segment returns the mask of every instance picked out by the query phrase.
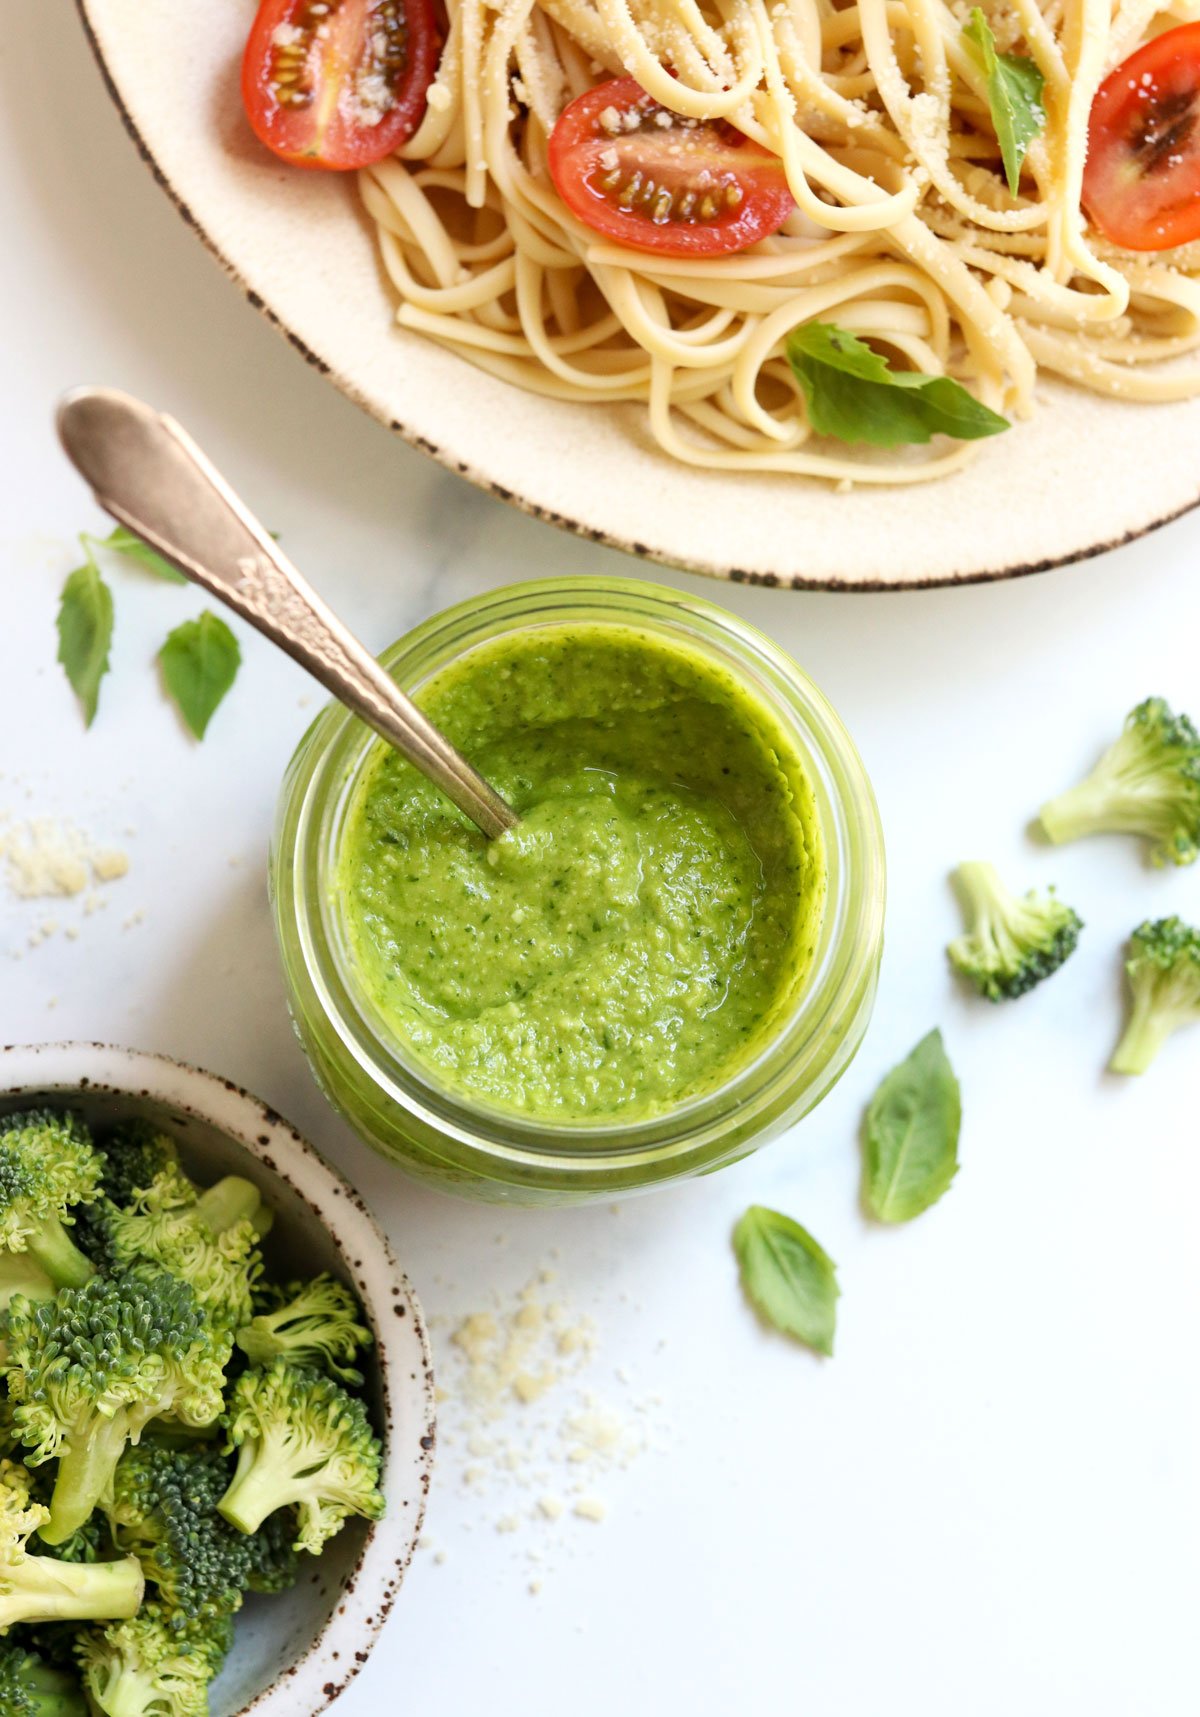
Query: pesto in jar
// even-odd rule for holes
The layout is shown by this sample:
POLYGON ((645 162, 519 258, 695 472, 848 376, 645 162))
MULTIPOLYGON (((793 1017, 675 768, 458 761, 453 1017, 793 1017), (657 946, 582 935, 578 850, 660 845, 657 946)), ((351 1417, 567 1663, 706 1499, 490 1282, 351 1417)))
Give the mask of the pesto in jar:
POLYGON ((793 1011, 813 960, 825 904, 825 864, 811 783, 792 737, 739 675, 713 655, 646 629, 584 621, 513 632, 469 652, 424 683, 416 700, 519 813, 519 826, 491 843, 406 762, 382 743, 372 748, 353 793, 340 838, 335 890, 361 1004, 398 1053, 459 1099, 546 1124, 631 1122, 654 1117, 726 1083, 765 1048, 793 1011))

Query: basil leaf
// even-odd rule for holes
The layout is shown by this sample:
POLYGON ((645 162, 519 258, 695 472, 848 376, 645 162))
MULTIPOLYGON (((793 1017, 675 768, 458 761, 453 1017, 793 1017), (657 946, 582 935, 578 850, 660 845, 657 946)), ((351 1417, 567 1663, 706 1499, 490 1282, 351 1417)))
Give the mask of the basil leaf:
POLYGON ((86 726, 90 727, 97 711, 100 682, 109 669, 109 652, 113 629, 113 603, 111 594, 90 554, 85 564, 70 573, 63 587, 57 619, 59 646, 57 657, 82 705, 86 726))
POLYGON ((865 1167, 863 1197, 868 1212, 880 1221, 892 1223, 910 1220, 934 1204, 946 1191, 958 1170, 957 1152, 961 1120, 960 1087, 946 1055, 940 1031, 934 1030, 921 1040, 909 1056, 886 1076, 870 1102, 865 1121, 865 1167))
POLYGON ((1014 197, 1018 194, 1021 168, 1030 143, 1043 129, 1047 118, 1043 104, 1044 75, 1032 58, 1008 53, 998 54, 993 33, 980 7, 974 7, 962 33, 979 65, 985 74, 988 102, 1010 192, 1014 197))
POLYGON ((1009 428, 1008 421, 974 398, 961 384, 951 378, 891 369, 884 358, 861 339, 833 324, 812 322, 794 329, 787 340, 787 356, 804 395, 810 424, 816 433, 848 442, 863 442, 886 448, 929 441, 935 432, 966 441, 992 435, 1009 428))
POLYGON ((834 1263, 802 1226, 779 1212, 758 1205, 750 1207, 738 1222, 732 1235, 743 1287, 757 1310, 769 1323, 826 1356, 832 1356, 836 1319, 836 1302, 839 1295, 834 1263))
POLYGON ((159 660, 167 688, 174 699, 186 724, 197 739, 203 739, 210 720, 235 679, 241 660, 240 649, 235 636, 225 622, 209 611, 204 611, 198 619, 185 622, 170 633, 159 653, 159 660))
POLYGON ((101 539, 86 537, 85 541, 123 555, 137 562, 160 578, 172 583, 183 584, 188 582, 182 574, 153 549, 141 538, 123 526, 117 525, 107 538, 101 539))

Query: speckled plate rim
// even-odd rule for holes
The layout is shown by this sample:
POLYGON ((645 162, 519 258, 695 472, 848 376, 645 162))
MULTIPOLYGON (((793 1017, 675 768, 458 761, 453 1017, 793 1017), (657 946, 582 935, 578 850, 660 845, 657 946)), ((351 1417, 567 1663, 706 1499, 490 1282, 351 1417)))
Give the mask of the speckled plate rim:
POLYGON ((364 1664, 388 1618, 419 1539, 432 1472, 436 1434, 435 1393, 430 1347, 420 1304, 387 1239, 355 1189, 272 1107, 228 1080, 171 1057, 92 1041, 0 1046, 0 1098, 43 1092, 104 1091, 161 1103, 230 1137, 302 1198, 328 1232, 360 1294, 374 1330, 388 1430, 383 1481, 387 1512, 369 1529, 358 1561, 345 1582, 340 1602, 321 1632, 279 1679, 240 1710, 236 1717, 314 1717, 337 1699, 364 1664))
MULTIPOLYGON (((247 299, 317 371, 377 421, 449 470, 520 511, 571 533, 648 561, 738 583, 770 587, 860 593, 953 587, 1003 581, 1082 562, 1141 538, 1200 506, 1200 484, 1191 475, 1175 480, 1169 494, 1139 507, 1135 502, 1093 535, 1091 526, 1070 527, 1077 539, 1039 553, 1030 547, 1011 557, 980 546, 991 531, 972 528, 964 555, 974 556, 974 564, 926 575, 909 570, 890 577, 856 573, 845 577, 832 570, 810 575, 800 570, 777 571, 727 563, 619 532, 550 507, 510 483, 501 482, 478 462, 425 433, 418 422, 404 420, 387 400, 348 373, 332 343, 299 331, 287 314, 254 284, 244 263, 223 246, 198 213, 186 189, 175 182, 151 146, 106 55, 98 14, 113 0, 76 0, 76 7, 111 98, 134 145, 177 210, 247 299)), ((936 526, 957 509, 948 492, 953 477, 940 483, 882 491, 902 498, 947 489, 946 502, 934 499, 915 527, 932 520, 936 526)), ((1065 441, 1087 424, 1087 409, 1080 410, 1079 391, 1050 382, 1056 410, 1065 398, 1075 398, 1074 423, 1063 422, 1061 434, 1065 441)), ((1127 414, 1145 409, 1084 395, 1102 412, 1127 414)), ((1200 433, 1200 402, 1184 402, 1197 408, 1185 421, 1193 433, 1200 433)), ((1105 486, 1126 492, 1128 473, 1117 472, 1105 486)), ((1086 440, 1080 470, 1088 464, 1086 440)), ((630 447, 631 465, 640 450, 630 447)), ((1004 509, 1000 510, 999 529, 1004 529, 1004 509)))

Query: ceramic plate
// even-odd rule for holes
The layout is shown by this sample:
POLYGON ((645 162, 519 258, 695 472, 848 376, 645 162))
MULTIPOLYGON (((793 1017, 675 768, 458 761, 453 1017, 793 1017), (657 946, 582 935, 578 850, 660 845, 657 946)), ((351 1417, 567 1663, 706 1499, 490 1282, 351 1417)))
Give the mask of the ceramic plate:
POLYGON ((203 31, 181 29, 179 0, 77 0, 109 84, 132 137, 177 206, 248 296, 343 391, 398 434, 480 486, 553 523, 643 556, 711 575, 770 584, 870 590, 976 581, 1035 571, 1094 553, 1153 528, 1200 502, 1200 400, 1152 407, 1121 404, 1047 382, 1036 419, 989 444, 966 471, 928 486, 839 493, 810 480, 766 475, 718 475, 682 468, 656 452, 637 407, 583 407, 534 397, 476 370, 437 346, 393 325, 394 307, 350 179, 283 168, 255 143, 241 114, 237 69, 252 9, 249 0, 208 0, 203 31))

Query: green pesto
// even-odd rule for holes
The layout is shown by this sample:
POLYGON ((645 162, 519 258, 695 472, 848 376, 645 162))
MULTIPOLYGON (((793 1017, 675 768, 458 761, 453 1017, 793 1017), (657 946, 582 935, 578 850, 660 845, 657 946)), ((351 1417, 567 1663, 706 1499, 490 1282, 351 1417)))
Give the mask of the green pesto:
POLYGON ((417 700, 520 814, 520 826, 491 844, 395 753, 380 743, 365 763, 342 830, 335 885, 353 969, 378 1028, 454 1095, 535 1121, 558 1123, 644 1120, 725 1083, 760 1052, 791 1011, 811 965, 824 909, 826 872, 812 787, 795 746, 765 704, 717 660, 651 632, 600 622, 528 629, 479 646, 426 682, 417 700))

